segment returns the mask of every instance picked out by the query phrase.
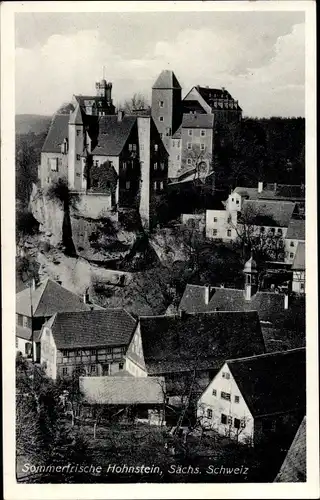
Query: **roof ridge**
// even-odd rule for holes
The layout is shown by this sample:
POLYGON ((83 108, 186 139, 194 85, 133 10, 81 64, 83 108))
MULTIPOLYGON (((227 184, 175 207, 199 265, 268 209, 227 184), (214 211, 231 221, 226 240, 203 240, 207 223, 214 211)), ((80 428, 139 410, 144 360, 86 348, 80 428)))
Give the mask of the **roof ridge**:
POLYGON ((226 360, 225 363, 232 363, 239 362, 250 359, 254 359, 264 357, 262 358, 268 357, 272 357, 281 354, 285 355, 286 354, 291 353, 295 351, 302 351, 307 349, 304 347, 298 347, 300 348, 295 348, 283 351, 278 351, 261 354, 254 355, 252 356, 248 356, 240 358, 234 358, 226 360))

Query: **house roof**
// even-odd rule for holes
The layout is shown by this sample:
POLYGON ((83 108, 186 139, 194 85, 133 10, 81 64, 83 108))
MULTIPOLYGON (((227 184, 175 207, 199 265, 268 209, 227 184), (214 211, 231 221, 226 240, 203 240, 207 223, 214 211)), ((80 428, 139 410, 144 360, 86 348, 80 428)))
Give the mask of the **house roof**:
POLYGON ((56 314, 51 326, 53 336, 58 349, 62 349, 107 346, 117 346, 129 344, 132 335, 136 325, 136 321, 125 309, 107 309, 103 311, 96 310, 77 312, 66 312, 56 314))
POLYGON ((240 216, 240 221, 242 216, 246 220, 250 219, 250 223, 259 226, 284 227, 288 227, 290 221, 296 205, 294 202, 273 200, 244 200, 240 216))
POLYGON ((292 265, 292 270, 305 270, 305 243, 303 242, 299 242, 297 248, 295 256, 292 265))
POLYGON ((284 295, 279 293, 265 292, 259 291, 254 294, 249 301, 245 299, 244 290, 227 288, 218 288, 210 287, 209 302, 206 306, 205 300, 206 288, 207 287, 187 284, 178 309, 188 312, 199 312, 226 311, 257 311, 259 315, 259 319, 263 321, 272 321, 276 315, 284 310, 284 295))
POLYGON ((89 305, 83 303, 81 297, 63 287, 51 279, 48 278, 34 290, 32 290, 30 300, 30 289, 27 288, 16 294, 16 313, 31 317, 31 302, 32 300, 33 314, 34 317, 47 317, 51 316, 57 312, 74 311, 83 311, 91 309, 89 305))
POLYGON ((181 87, 173 71, 169 70, 162 70, 160 74, 157 78, 153 86, 151 87, 154 89, 181 89, 181 87))
POLYGON ((305 239, 305 221, 303 220, 298 220, 292 219, 289 224, 287 233, 286 234, 286 239, 306 240, 305 239))
POLYGON ((110 110, 115 108, 113 104, 108 102, 104 97, 95 95, 94 96, 84 95, 74 95, 75 100, 79 103, 81 107, 91 106, 94 105, 99 109, 99 108, 104 109, 109 108, 110 110))
POLYGON ((214 114, 205 114, 199 113, 195 114, 191 113, 184 113, 182 119, 182 128, 193 128, 212 129, 214 124, 214 114))
POLYGON ((180 125, 173 135, 172 138, 173 139, 181 139, 181 133, 182 129, 181 125, 180 125))
POLYGON ((55 114, 52 119, 49 130, 42 148, 42 152, 53 153, 61 153, 60 145, 62 144, 64 139, 68 137, 68 127, 69 119, 70 115, 66 114, 55 114))
POLYGON ((164 402, 164 391, 165 385, 163 377, 127 377, 102 376, 98 377, 80 377, 79 382, 80 388, 84 394, 85 399, 87 403, 92 404, 119 405, 150 404, 160 404, 164 402))
POLYGON ((239 359, 228 360, 227 364, 250 411, 254 417, 260 417, 278 413, 284 413, 294 411, 305 411, 306 401, 306 353, 305 348, 299 348, 290 350, 260 355, 239 359))
POLYGON ((258 188, 248 187, 243 187, 239 186, 235 188, 233 192, 240 194, 242 196, 247 197, 250 199, 260 199, 283 200, 288 200, 295 201, 304 200, 305 196, 305 191, 303 186, 297 185, 291 185, 278 184, 271 186, 267 184, 259 194, 258 188))
POLYGON ((23 327, 19 325, 16 325, 16 337, 26 340, 30 340, 31 338, 32 332, 30 328, 23 327))
POLYGON ((82 125, 83 125, 83 114, 79 103, 77 103, 77 104, 74 111, 70 114, 69 119, 69 124, 82 125))
MULTIPOLYGON (((220 100, 229 101, 234 106, 231 109, 237 109, 241 111, 239 104, 233 99, 231 95, 227 90, 223 89, 218 89, 207 87, 202 87, 197 84, 196 89, 204 100, 206 101, 209 106, 213 107, 215 101, 220 100)), ((228 105, 226 103, 223 108, 230 109, 228 105)))
POLYGON ((232 356, 252 355, 265 352, 265 348, 257 312, 215 312, 213 313, 187 314, 172 316, 153 316, 140 318, 140 328, 144 358, 148 373, 153 374, 160 374, 168 372, 191 371, 195 366, 199 369, 219 369, 225 360, 232 356))
POLYGON ((100 117, 99 123, 99 130, 98 143, 91 153, 94 155, 98 155, 119 156, 121 153, 128 139, 133 128, 137 121, 137 117, 130 115, 124 115, 120 122, 117 115, 107 115, 100 117))
POLYGON ((306 417, 304 417, 300 425, 292 443, 288 451, 284 461, 276 478, 275 482, 306 482, 306 417))

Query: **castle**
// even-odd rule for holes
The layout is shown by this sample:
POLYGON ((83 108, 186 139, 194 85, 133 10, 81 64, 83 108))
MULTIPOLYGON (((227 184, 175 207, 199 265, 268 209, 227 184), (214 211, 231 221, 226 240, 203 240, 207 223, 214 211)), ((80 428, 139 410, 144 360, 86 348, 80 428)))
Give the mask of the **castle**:
POLYGON ((45 188, 59 178, 67 179, 70 190, 95 200, 99 199, 103 210, 116 212, 130 208, 137 208, 145 227, 149 227, 150 222, 155 215, 169 181, 181 182, 189 179, 214 177, 213 155, 214 151, 214 136, 216 124, 220 122, 236 122, 242 119, 242 111, 239 105, 225 89, 215 89, 197 86, 193 87, 182 100, 182 89, 173 71, 163 70, 152 87, 152 97, 151 114, 139 109, 127 115, 120 110, 116 111, 112 98, 112 84, 104 79, 96 83, 96 96, 74 95, 72 103, 75 110, 70 115, 55 113, 42 150, 39 177, 41 188, 45 188))

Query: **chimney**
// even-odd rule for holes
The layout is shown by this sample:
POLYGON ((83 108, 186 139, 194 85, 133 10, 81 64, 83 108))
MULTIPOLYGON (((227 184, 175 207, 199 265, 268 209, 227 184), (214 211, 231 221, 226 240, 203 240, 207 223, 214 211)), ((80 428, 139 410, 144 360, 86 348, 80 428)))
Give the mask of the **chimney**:
POLYGON ((124 111, 122 110, 118 110, 118 122, 121 122, 123 118, 124 114, 124 111))
POLYGON ((287 291, 284 296, 284 308, 286 311, 289 307, 289 294, 287 291))
POLYGON ((210 285, 206 285, 205 288, 205 296, 204 294, 205 301, 205 305, 208 305, 209 304, 210 296, 210 285))
POLYGON ((258 182, 258 193, 261 193, 263 190, 263 182, 258 182))

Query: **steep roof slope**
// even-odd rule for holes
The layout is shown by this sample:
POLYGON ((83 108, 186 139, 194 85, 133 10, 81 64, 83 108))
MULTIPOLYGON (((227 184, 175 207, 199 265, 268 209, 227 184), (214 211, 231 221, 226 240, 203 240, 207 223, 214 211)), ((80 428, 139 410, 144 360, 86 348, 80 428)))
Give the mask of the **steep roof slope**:
POLYGON ((303 242, 299 242, 298 244, 296 253, 293 262, 292 266, 292 270, 296 270, 297 271, 301 270, 305 270, 305 243, 303 242))
POLYGON ((137 120, 137 116, 126 115, 120 121, 116 115, 107 115, 101 117, 99 121, 99 130, 98 143, 91 154, 96 155, 101 155, 118 156, 122 151, 137 120))
POLYGON ((63 287, 54 281, 48 278, 39 286, 36 289, 31 291, 31 299, 30 296, 30 289, 27 288, 16 294, 16 313, 31 317, 31 303, 32 301, 33 315, 35 317, 47 317, 51 316, 57 312, 74 311, 85 311, 91 309, 89 305, 83 303, 82 299, 79 296, 63 287))
POLYGON ((160 404, 164 402, 165 386, 164 377, 129 377, 101 376, 99 377, 79 377, 79 384, 84 394, 85 400, 90 404, 122 405, 139 404, 160 404))
POLYGON ((257 312, 215 312, 204 314, 186 314, 174 316, 168 316, 140 317, 140 328, 144 358, 149 374, 160 374, 172 371, 189 371, 195 368, 200 369, 219 369, 222 363, 230 357, 265 353, 265 347, 257 312))
MULTIPOLYGON (((227 100, 233 103, 231 109, 236 109, 241 111, 239 104, 233 99, 231 95, 227 90, 223 89, 219 89, 207 87, 202 87, 198 85, 195 87, 203 99, 212 107, 214 106, 214 102, 218 100, 227 100)), ((230 109, 229 107, 225 106, 226 109, 230 109)))
POLYGON ((151 87, 154 89, 181 89, 181 87, 173 71, 169 70, 162 70, 160 74, 157 78, 153 86, 151 87))
POLYGON ((107 309, 103 311, 90 311, 57 313, 51 327, 57 348, 62 349, 88 347, 128 345, 136 325, 136 321, 125 309, 107 309))
POLYGON ((182 128, 195 128, 212 129, 214 124, 214 114, 197 114, 185 113, 183 114, 182 123, 182 128))
POLYGON ((254 417, 270 415, 276 413, 287 412, 299 410, 305 410, 306 404, 306 353, 305 348, 299 348, 286 351, 272 353, 239 359, 228 360, 227 364, 251 412, 254 417))
POLYGON ((60 153, 61 151, 60 146, 65 138, 68 137, 68 131, 69 115, 65 114, 55 114, 52 119, 48 133, 42 148, 42 152, 53 153, 60 153))
POLYGON ((277 476, 275 482, 306 482, 306 417, 304 417, 300 425, 283 463, 277 476))
POLYGON ((240 214, 239 221, 241 224, 241 217, 244 217, 249 223, 248 218, 250 219, 250 223, 259 226, 263 226, 288 227, 290 221, 296 205, 294 202, 285 201, 261 200, 245 200, 240 214))
POLYGON ((298 220, 292 219, 289 224, 287 233, 286 234, 286 239, 306 240, 305 239, 305 221, 303 220, 298 220))

